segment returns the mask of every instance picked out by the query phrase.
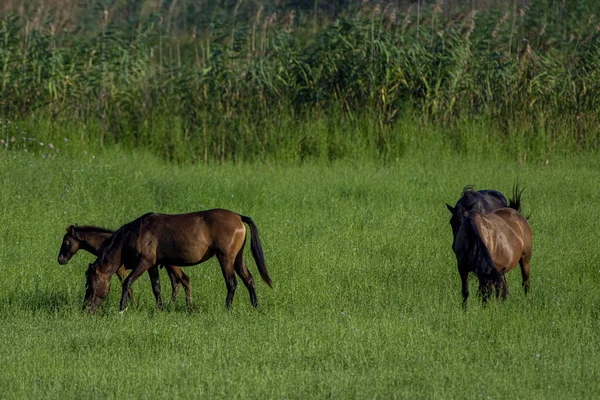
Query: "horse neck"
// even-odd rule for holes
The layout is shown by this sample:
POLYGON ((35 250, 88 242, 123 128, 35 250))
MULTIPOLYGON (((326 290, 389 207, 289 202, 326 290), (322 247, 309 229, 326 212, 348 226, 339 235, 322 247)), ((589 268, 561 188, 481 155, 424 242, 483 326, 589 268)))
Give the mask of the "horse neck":
POLYGON ((86 231, 88 232, 77 232, 77 238, 79 239, 80 247, 96 256, 99 256, 99 251, 102 244, 113 234, 108 232, 93 232, 86 231))
POLYGON ((122 232, 118 232, 109 240, 107 244, 103 246, 103 250, 99 252, 98 257, 102 260, 101 265, 100 272, 105 273, 111 275, 116 272, 118 268, 122 265, 122 259, 121 255, 123 246, 123 237, 122 232))
POLYGON ((107 274, 110 276, 115 273, 122 264, 121 259, 121 246, 111 247, 106 253, 97 256, 102 258, 102 264, 101 262, 102 267, 100 268, 100 272, 107 274))

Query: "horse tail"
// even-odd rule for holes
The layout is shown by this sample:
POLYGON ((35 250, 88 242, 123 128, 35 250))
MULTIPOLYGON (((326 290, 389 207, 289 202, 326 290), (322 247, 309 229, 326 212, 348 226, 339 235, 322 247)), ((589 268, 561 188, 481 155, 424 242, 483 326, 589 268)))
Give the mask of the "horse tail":
POLYGON ((494 263, 487 247, 483 241, 478 228, 474 220, 473 215, 471 215, 463 222, 466 226, 469 239, 468 259, 469 266, 469 270, 474 272, 480 281, 483 280, 491 280, 495 283, 501 282, 501 277, 494 263))
POLYGON ((520 213, 521 213, 521 196, 525 188, 521 190, 519 190, 519 186, 518 182, 513 186, 512 197, 509 201, 508 206, 508 207, 514 209, 520 213))
POLYGON ((246 223, 250 227, 251 233, 251 251, 254 259, 258 268, 260 274, 263 280, 272 288, 272 282, 267 270, 263 251, 260 240, 258 230, 254 222, 251 218, 246 216, 240 215, 242 222, 246 223))

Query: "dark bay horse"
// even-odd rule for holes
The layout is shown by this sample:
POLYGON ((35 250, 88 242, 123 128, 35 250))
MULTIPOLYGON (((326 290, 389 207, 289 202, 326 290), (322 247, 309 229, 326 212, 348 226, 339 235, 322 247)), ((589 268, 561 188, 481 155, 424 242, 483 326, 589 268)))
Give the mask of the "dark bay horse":
POLYGON ((243 252, 246 240, 246 229, 244 222, 250 227, 251 237, 251 251, 261 276, 266 283, 272 287, 271 280, 268 274, 256 225, 251 218, 224 209, 215 209, 191 213, 173 215, 149 213, 119 228, 102 250, 96 261, 90 265, 86 273, 86 288, 84 307, 93 312, 108 294, 110 278, 122 264, 132 271, 124 281, 120 306, 121 313, 126 309, 129 289, 134 281, 145 272, 156 268, 157 264, 188 266, 196 265, 216 256, 220 264, 227 288, 226 307, 230 309, 237 284, 234 272, 240 277, 249 291, 251 303, 255 308, 258 304, 254 286, 254 280, 244 261, 243 252))
MULTIPOLYGON (((66 230, 58 256, 58 263, 64 265, 81 249, 86 251, 98 257, 100 253, 101 246, 114 234, 114 231, 108 229, 92 226, 84 226, 70 225, 66 230)), ((179 290, 180 285, 184 285, 187 306, 191 308, 191 291, 190 278, 178 267, 170 266, 165 267, 171 282, 172 290, 172 300, 175 301, 179 290)), ((125 265, 121 265, 116 272, 122 283, 127 276, 127 272, 125 265)), ((160 296, 156 298, 158 308, 162 308, 162 299, 160 296)), ((133 301, 132 293, 130 288, 128 295, 131 296, 133 301)), ((156 275, 152 279, 159 279, 156 275)))
POLYGON ((502 208, 486 214, 475 212, 470 213, 459 228, 453 248, 455 253, 462 284, 463 306, 465 306, 469 294, 468 283, 468 273, 473 271, 479 280, 479 288, 485 304, 494 286, 499 296, 501 289, 502 299, 506 298, 508 291, 505 274, 518 264, 520 265, 525 293, 529 290, 529 279, 530 261, 532 253, 532 231, 527 219, 514 209, 510 208, 502 208))

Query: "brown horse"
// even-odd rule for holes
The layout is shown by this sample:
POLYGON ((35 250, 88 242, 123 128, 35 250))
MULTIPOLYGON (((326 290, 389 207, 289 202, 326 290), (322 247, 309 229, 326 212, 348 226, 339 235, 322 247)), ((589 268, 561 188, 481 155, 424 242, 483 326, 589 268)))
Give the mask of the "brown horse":
POLYGON ((142 216, 118 229, 105 246, 97 259, 86 271, 86 292, 83 306, 93 312, 109 292, 109 280, 122 263, 133 272, 124 280, 120 308, 120 312, 125 311, 127 304, 128 292, 133 282, 146 271, 154 270, 157 264, 176 264, 182 266, 196 265, 216 256, 220 264, 227 288, 226 307, 230 309, 237 283, 234 272, 240 277, 249 291, 251 303, 254 307, 258 305, 252 276, 248 270, 243 257, 243 252, 246 240, 246 229, 244 222, 251 228, 251 250, 261 276, 270 287, 272 282, 267 271, 257 228, 251 218, 224 209, 215 209, 193 213, 172 215, 151 213, 142 216))
POLYGON ((471 213, 460 226, 453 248, 456 256, 462 284, 463 306, 465 306, 469 294, 468 283, 468 272, 474 272, 479 280, 479 289, 485 304, 494 286, 499 296, 501 288, 502 299, 506 298, 508 291, 505 274, 519 263, 521 270, 524 290, 527 294, 529 287, 529 281, 530 261, 532 253, 532 231, 527 219, 514 209, 510 208, 502 208, 484 215, 478 212, 471 213))
MULTIPOLYGON (((80 248, 98 257, 100 253, 101 246, 114 234, 114 231, 108 229, 92 226, 83 226, 71 225, 67 227, 58 256, 58 263, 65 266, 80 248)), ((191 308, 191 290, 190 279, 179 267, 171 266, 164 267, 170 278, 172 289, 172 300, 175 301, 181 284, 183 285, 186 293, 186 304, 191 308)), ((117 274, 122 283, 127 276, 127 270, 123 264, 117 269, 117 274)), ((158 308, 162 308, 162 299, 159 292, 156 299, 158 308)), ((156 279, 159 286, 158 276, 152 276, 153 280, 156 279)), ((133 301, 132 293, 130 288, 128 295, 131 296, 133 301)))

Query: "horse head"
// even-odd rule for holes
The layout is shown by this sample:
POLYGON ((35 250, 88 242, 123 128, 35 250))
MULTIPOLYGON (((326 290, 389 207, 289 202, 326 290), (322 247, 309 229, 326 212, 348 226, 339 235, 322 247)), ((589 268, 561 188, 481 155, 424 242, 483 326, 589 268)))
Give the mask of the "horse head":
POLYGON ((472 205, 468 207, 464 207, 460 202, 454 207, 453 207, 446 203, 448 209, 452 215, 450 220, 450 224, 453 232, 453 236, 455 237, 461 225, 467 216, 472 205))
POLYGON ((97 308, 102 302, 107 295, 109 290, 109 278, 97 268, 101 265, 100 259, 98 257, 94 263, 89 264, 88 268, 86 271, 86 278, 85 293, 83 309, 91 313, 95 312, 97 308))

